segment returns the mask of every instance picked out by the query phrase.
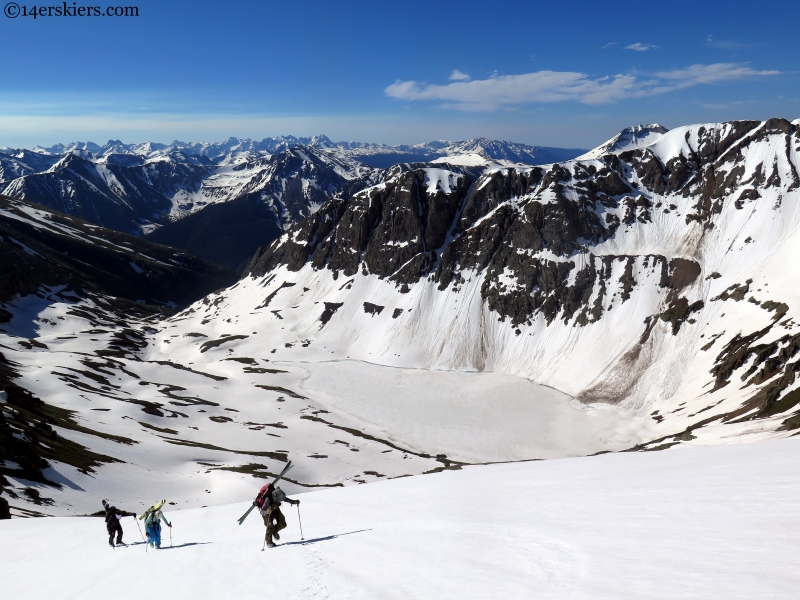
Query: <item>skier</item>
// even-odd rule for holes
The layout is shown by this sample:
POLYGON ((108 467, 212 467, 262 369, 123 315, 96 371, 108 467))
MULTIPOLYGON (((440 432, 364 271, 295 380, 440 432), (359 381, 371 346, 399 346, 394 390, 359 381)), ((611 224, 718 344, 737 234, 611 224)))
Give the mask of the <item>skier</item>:
POLYGON ((278 487, 274 487, 273 484, 268 484, 260 492, 255 502, 260 508, 264 523, 267 528, 265 538, 267 546, 271 548, 276 546, 272 539, 280 540, 280 536, 279 532, 287 526, 285 518, 280 509, 281 502, 285 501, 293 505, 299 505, 301 501, 288 498, 284 492, 278 487))
POLYGON ((120 521, 121 517, 130 516, 136 517, 135 513, 119 510, 115 507, 108 504, 107 500, 103 499, 102 503, 105 510, 105 520, 109 537, 109 545, 114 548, 114 536, 116 532, 116 545, 124 545, 122 540, 123 532, 120 521))
POLYGON ((166 525, 171 528, 172 524, 166 519, 161 510, 166 501, 164 499, 149 509, 139 518, 145 522, 146 534, 149 546, 161 549, 161 526, 160 521, 163 520, 166 525))

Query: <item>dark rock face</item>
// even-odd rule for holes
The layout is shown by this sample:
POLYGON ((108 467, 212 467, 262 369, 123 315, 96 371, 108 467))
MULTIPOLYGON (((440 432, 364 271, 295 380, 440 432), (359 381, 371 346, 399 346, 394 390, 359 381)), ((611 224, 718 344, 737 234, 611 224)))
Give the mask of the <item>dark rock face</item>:
MULTIPOLYGON (((315 214, 292 228, 288 235, 258 252, 245 272, 258 277, 282 264, 297 271, 310 261, 315 268, 326 268, 350 278, 360 271, 392 280, 401 290, 429 275, 443 289, 463 282, 463 270, 486 271, 482 294, 491 308, 516 324, 528 319, 535 311, 544 309, 550 320, 565 306, 571 315, 578 299, 590 294, 594 276, 583 274, 575 287, 564 288, 575 263, 543 260, 535 255, 545 249, 562 258, 579 251, 587 240, 596 243, 608 238, 617 223, 605 224, 596 212, 598 196, 596 187, 584 186, 580 201, 569 200, 563 183, 574 179, 563 165, 555 165, 549 172, 540 169, 499 171, 483 177, 477 185, 470 173, 450 173, 450 185, 430 184, 428 169, 422 167, 400 172, 384 183, 344 201, 331 201, 315 214), (507 269, 518 280, 514 289, 508 289, 499 280, 507 269), (532 197, 522 204, 512 201, 525 195, 532 197)), ((623 183, 616 171, 605 169, 600 187, 604 199, 609 202, 607 191, 629 192, 631 188, 623 183)), ((610 163, 622 169, 612 158, 610 163)))
POLYGON ((240 274, 259 248, 268 245, 283 233, 276 220, 274 212, 267 204, 251 196, 211 205, 182 219, 166 224, 144 237, 153 242, 170 246, 184 250, 231 271, 240 274))
POLYGON ((385 307, 368 302, 365 302, 363 306, 364 306, 364 312, 368 314, 374 315, 378 315, 382 312, 385 307))
POLYGON ((323 312, 319 319, 322 324, 321 327, 328 323, 337 310, 344 304, 342 303, 337 303, 325 302, 323 312))

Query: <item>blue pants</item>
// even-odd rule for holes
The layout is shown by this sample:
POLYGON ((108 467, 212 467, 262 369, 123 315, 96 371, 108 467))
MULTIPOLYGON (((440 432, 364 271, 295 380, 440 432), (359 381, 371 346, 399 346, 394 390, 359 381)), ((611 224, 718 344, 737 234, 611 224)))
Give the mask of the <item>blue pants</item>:
POLYGON ((153 544, 157 547, 160 547, 161 543, 161 527, 160 522, 155 522, 154 524, 146 527, 146 531, 148 535, 148 542, 153 544))

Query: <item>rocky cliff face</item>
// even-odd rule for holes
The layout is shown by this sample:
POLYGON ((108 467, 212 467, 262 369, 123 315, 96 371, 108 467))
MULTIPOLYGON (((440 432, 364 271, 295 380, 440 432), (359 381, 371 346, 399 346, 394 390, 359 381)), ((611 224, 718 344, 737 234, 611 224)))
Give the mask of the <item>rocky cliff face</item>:
MULTIPOLYGON (((303 303, 297 293, 282 290, 269 305, 276 308, 280 298, 309 312, 282 326, 293 335, 329 341, 336 335, 342 354, 411 366, 502 370, 526 375, 590 402, 609 402, 640 406, 664 401, 679 414, 681 401, 700 402, 704 418, 721 424, 777 416, 773 428, 800 426, 795 377, 797 292, 776 273, 794 273, 789 264, 778 262, 800 239, 799 123, 773 119, 689 126, 667 132, 652 125, 589 153, 593 157, 540 167, 499 168, 475 178, 464 173, 426 168, 413 169, 345 200, 332 202, 257 254, 246 273, 270 289, 287 281, 318 292, 315 298, 339 305, 320 328, 318 307, 303 303), (393 308, 377 318, 368 305, 393 308), (362 347, 366 326, 374 339, 362 347)), ((691 428, 703 420, 700 416, 670 427, 691 428)))

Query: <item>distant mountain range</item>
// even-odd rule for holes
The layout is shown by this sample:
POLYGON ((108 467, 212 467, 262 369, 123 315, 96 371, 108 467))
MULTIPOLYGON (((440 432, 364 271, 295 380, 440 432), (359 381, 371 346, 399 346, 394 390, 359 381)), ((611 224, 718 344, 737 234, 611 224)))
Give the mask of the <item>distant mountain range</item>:
POLYGON ((32 148, 33 153, 49 155, 62 155, 75 151, 89 153, 98 159, 111 155, 132 155, 149 158, 180 153, 206 157, 219 164, 241 161, 248 154, 275 154, 297 146, 305 146, 340 154, 376 168, 386 168, 401 162, 424 162, 445 156, 468 154, 479 154, 487 158, 508 160, 531 165, 547 164, 574 158, 587 150, 535 146, 518 143, 477 138, 453 142, 441 140, 413 145, 393 145, 358 142, 334 142, 324 135, 309 137, 279 136, 257 140, 231 137, 222 142, 198 143, 175 141, 170 144, 147 142, 139 144, 126 144, 118 140, 110 140, 101 146, 93 142, 77 142, 32 148))
POLYGON ((487 165, 493 161, 528 165, 551 162, 580 154, 583 150, 552 149, 483 139, 402 146, 348 142, 332 143, 327 137, 299 138, 289 136, 260 140, 231 138, 221 143, 159 143, 127 144, 114 139, 101 146, 91 142, 78 142, 46 148, 0 150, 0 192, 12 197, 28 200, 106 227, 130 234, 150 234, 154 241, 188 250, 227 269, 241 271, 257 248, 270 243, 286 229, 334 197, 344 198, 383 179, 384 170, 402 162, 445 160, 463 161, 466 154, 472 166, 487 165))

